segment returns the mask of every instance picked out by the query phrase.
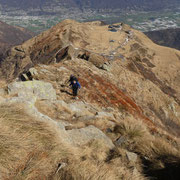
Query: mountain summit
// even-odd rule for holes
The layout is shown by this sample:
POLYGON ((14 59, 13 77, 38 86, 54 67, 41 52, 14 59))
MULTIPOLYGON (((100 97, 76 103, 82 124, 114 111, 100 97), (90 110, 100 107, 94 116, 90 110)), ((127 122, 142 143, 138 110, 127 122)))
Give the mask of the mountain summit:
POLYGON ((0 140, 7 147, 6 151, 2 148, 2 156, 0 164, 0 172, 5 178, 14 179, 39 179, 43 177, 47 179, 90 179, 94 180, 99 179, 107 180, 126 179, 144 180, 149 177, 172 180, 179 178, 180 148, 179 144, 180 136, 180 113, 180 78, 180 51, 154 44, 147 36, 123 23, 105 25, 100 21, 81 23, 71 20, 66 20, 20 45, 12 48, 1 58, 0 65, 1 88, 0 93, 0 109, 1 119, 2 133, 0 140), (76 100, 72 98, 71 90, 67 87, 69 78, 72 74, 77 77, 82 87, 76 100), (16 153, 7 154, 13 148, 16 153), (7 140, 14 138, 14 144, 7 140))

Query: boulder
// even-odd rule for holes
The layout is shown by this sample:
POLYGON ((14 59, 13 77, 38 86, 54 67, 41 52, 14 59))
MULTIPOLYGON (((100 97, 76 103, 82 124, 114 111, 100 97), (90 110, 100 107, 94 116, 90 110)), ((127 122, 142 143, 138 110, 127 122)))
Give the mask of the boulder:
POLYGON ((20 77, 21 80, 24 81, 28 81, 29 80, 29 76, 28 78, 27 74, 22 74, 20 77))
POLYGON ((88 61, 95 65, 97 68, 102 68, 103 64, 107 61, 103 56, 96 54, 92 54, 94 53, 90 54, 89 60, 88 61))
POLYGON ((33 76, 38 76, 38 74, 37 69, 34 68, 30 68, 29 71, 29 72, 33 78, 33 76))
POLYGON ((38 73, 36 69, 34 68, 30 68, 28 71, 28 72, 21 74, 20 78, 22 81, 26 81, 36 79, 38 77, 38 73))
POLYGON ((16 82, 14 82, 8 85, 8 94, 12 95, 13 94, 18 94, 18 96, 23 97, 26 99, 28 98, 26 97, 30 97, 34 96, 38 99, 44 99, 55 100, 56 98, 56 92, 52 85, 53 84, 51 84, 47 82, 42 81, 38 81, 34 80, 35 81, 16 82))
POLYGON ((74 102, 76 103, 72 103, 68 105, 69 108, 72 112, 76 118, 78 118, 84 116, 91 115, 89 116, 93 115, 89 110, 87 106, 87 105, 82 102, 74 102))
POLYGON ((123 144, 127 141, 127 138, 124 136, 122 136, 116 140, 115 143, 117 146, 121 146, 123 144))
POLYGON ((101 68, 102 69, 106 71, 110 71, 110 66, 106 64, 103 64, 101 68))
POLYGON ((127 157, 130 162, 134 162, 135 163, 136 162, 138 157, 137 154, 130 152, 127 151, 126 153, 127 157))
POLYGON ((102 131, 95 127, 91 125, 90 126, 83 128, 79 129, 75 129, 67 131, 69 135, 69 137, 74 145, 75 145, 79 146, 84 145, 93 140, 99 140, 103 142, 103 143, 106 147, 111 149, 115 147, 113 143, 110 138, 105 135, 102 131))

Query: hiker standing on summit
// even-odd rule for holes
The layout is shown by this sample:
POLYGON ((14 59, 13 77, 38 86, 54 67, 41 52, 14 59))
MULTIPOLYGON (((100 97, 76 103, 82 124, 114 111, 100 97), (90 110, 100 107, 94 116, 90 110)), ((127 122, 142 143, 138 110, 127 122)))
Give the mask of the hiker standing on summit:
POLYGON ((79 98, 77 96, 78 92, 78 91, 81 87, 80 83, 79 83, 77 78, 75 76, 71 75, 69 81, 70 82, 69 86, 71 86, 73 93, 74 98, 77 99, 79 98))

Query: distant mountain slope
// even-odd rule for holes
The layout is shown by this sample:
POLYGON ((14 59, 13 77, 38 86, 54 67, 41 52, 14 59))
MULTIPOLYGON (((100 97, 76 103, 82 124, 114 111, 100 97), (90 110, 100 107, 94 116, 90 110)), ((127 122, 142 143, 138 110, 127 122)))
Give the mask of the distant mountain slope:
POLYGON ((34 8, 42 10, 44 9, 61 6, 62 7, 74 7, 83 8, 102 9, 132 9, 151 10, 155 10, 165 8, 177 7, 176 6, 179 2, 179 0, 157 0, 159 1, 154 0, 148 1, 150 0, 111 0, 113 1, 105 0, 56 0, 45 0, 47 1, 39 0, 33 0, 29 1, 23 0, 0 0, 0 5, 2 5, 2 7, 12 7, 17 9, 21 9, 25 10, 26 9, 30 9, 34 8))
POLYGON ((7 49, 12 46, 17 45, 18 45, 31 38, 35 35, 34 33, 27 30, 23 28, 19 27, 12 26, 0 21, 0 54, 7 49))
POLYGON ((166 46, 168 47, 175 48, 179 50, 180 50, 180 28, 176 28, 178 29, 170 29, 154 31, 146 32, 145 33, 148 37, 156 43, 160 45, 166 46))

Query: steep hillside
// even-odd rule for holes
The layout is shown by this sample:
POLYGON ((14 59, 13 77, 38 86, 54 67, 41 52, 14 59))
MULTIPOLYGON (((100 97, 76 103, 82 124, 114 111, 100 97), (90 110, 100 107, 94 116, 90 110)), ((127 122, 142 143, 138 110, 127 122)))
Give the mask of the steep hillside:
POLYGON ((0 21, 0 54, 9 48, 13 46, 21 44, 25 41, 31 38, 35 35, 34 33, 29 31, 25 29, 20 27, 16 27, 12 26, 0 21))
POLYGON ((53 179, 66 180, 75 179, 82 180, 86 179, 95 180, 100 179, 104 180, 129 179, 142 180, 154 178, 161 180, 179 180, 180 150, 180 61, 180 51, 156 45, 142 33, 131 28, 127 25, 120 23, 109 26, 98 22, 81 23, 71 20, 65 20, 47 31, 8 51, 1 59, 0 70, 1 83, 0 96, 0 109, 1 121, 0 127, 6 127, 1 129, 0 142, 11 152, 10 156, 2 147, 0 155, 0 173, 3 178, 10 179, 42 179, 53 179), (68 85, 68 80, 71 74, 77 76, 82 87, 79 92, 77 101, 74 99, 68 85))
POLYGON ((160 45, 169 47, 178 49, 179 51, 180 49, 180 28, 175 28, 177 29, 168 29, 156 31, 145 32, 146 35, 152 40, 156 43, 160 45))

